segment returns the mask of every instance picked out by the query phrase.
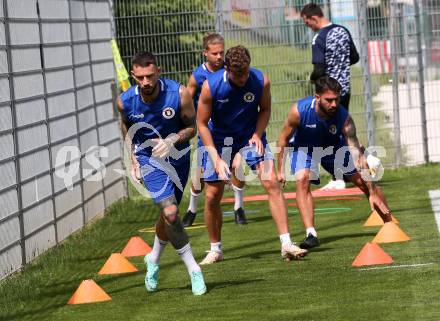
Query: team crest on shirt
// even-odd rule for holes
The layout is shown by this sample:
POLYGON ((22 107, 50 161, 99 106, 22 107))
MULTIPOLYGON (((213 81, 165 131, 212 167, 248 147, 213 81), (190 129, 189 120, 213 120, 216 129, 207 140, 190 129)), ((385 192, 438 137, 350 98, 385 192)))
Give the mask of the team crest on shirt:
POLYGON ((164 110, 163 108, 162 115, 165 119, 169 119, 173 118, 175 114, 175 110, 174 109, 170 107, 166 107, 164 110))
POLYGON ((329 132, 334 135, 335 135, 337 131, 336 124, 335 126, 334 124, 329 127, 329 132))
POLYGON ((253 102, 255 98, 254 94, 250 92, 248 92, 243 96, 245 97, 243 97, 246 102, 253 102))

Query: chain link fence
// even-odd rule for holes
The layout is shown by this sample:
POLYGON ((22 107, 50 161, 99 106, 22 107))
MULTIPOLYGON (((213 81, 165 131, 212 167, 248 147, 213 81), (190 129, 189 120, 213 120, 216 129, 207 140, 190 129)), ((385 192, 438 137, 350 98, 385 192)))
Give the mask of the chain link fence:
POLYGON ((0 177, 0 279, 23 266, 45 250, 57 244, 102 212, 108 205, 126 194, 123 179, 112 170, 122 168, 120 135, 117 120, 114 114, 110 85, 115 80, 110 40, 112 36, 112 20, 110 3, 106 1, 68 0, 0 0, 0 177))
MULTIPOLYGON (((440 87, 440 3, 435 1, 391 0, 322 0, 316 2, 322 6, 326 15, 334 22, 346 26, 351 32, 361 56, 360 62, 352 67, 351 78, 352 95, 350 110, 357 124, 359 136, 365 145, 385 146, 387 153, 382 159, 386 167, 421 164, 430 161, 440 161, 440 114, 437 110, 439 99, 435 93, 440 87)), ((201 38, 206 32, 219 32, 226 38, 226 48, 239 44, 247 46, 251 52, 253 65, 267 73, 271 81, 273 103, 271 121, 267 131, 270 140, 275 142, 291 105, 304 96, 313 94, 313 88, 307 79, 312 71, 311 56, 311 41, 314 33, 304 25, 299 13, 306 0, 210 0, 174 1, 152 0, 147 2, 139 0, 114 0, 114 10, 117 40, 126 66, 130 68, 130 58, 137 50, 148 50, 157 54, 164 76, 186 83, 193 68, 203 62, 201 38)))

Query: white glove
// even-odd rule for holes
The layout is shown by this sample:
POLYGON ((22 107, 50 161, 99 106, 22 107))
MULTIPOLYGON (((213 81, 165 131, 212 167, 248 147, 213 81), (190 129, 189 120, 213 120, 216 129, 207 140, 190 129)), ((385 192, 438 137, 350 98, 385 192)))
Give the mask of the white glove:
POLYGON ((369 153, 366 160, 370 170, 370 173, 373 179, 380 176, 381 177, 383 173, 384 169, 380 159, 370 154, 369 153))

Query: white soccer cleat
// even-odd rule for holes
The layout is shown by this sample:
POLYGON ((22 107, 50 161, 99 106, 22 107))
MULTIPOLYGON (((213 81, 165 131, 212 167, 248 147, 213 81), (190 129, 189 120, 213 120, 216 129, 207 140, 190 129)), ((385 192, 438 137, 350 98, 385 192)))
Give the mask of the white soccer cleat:
POLYGON ((208 253, 204 259, 198 264, 203 265, 208 265, 216 263, 223 260, 223 256, 221 252, 217 252, 207 251, 208 253))
POLYGON ((293 259, 298 259, 303 257, 307 255, 308 253, 307 249, 302 249, 295 244, 296 243, 293 243, 289 244, 283 244, 281 250, 281 254, 283 259, 287 261, 289 261, 293 259))
POLYGON ((322 190, 341 190, 346 188, 346 184, 345 184, 344 180, 331 180, 331 181, 321 188, 319 189, 322 190))
POLYGON ((371 155, 368 155, 366 160, 370 171, 371 177, 374 179, 382 174, 384 170, 383 166, 380 159, 370 154, 371 155))

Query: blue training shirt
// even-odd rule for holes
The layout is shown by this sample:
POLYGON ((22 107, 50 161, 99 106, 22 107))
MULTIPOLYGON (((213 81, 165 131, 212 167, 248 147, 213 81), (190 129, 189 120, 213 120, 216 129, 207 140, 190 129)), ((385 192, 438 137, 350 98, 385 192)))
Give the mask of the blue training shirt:
MULTIPOLYGON (((197 84, 197 89, 194 96, 194 106, 197 113, 198 102, 200 95, 203 83, 207 78, 209 75, 214 74, 207 67, 205 63, 202 63, 202 64, 193 70, 192 74, 197 84)), ((218 70, 223 70, 223 68, 222 68, 218 70)))
MULTIPOLYGON (((140 155, 151 156, 152 146, 139 150, 139 146, 150 139, 157 138, 165 138, 170 134, 178 132, 185 127, 181 120, 180 114, 181 102, 179 91, 181 85, 177 82, 173 80, 163 78, 159 78, 157 85, 160 86, 159 94, 153 103, 149 104, 145 103, 141 98, 140 89, 137 85, 131 87, 125 92, 121 94, 121 99, 123 106, 123 111, 126 118, 130 123, 144 123, 149 125, 137 131, 133 139, 133 143, 135 146, 135 154, 140 155)), ((181 150, 190 145, 187 143, 176 146, 176 149, 181 150)))
POLYGON ((233 149, 238 150, 247 144, 249 140, 255 132, 259 111, 259 103, 263 94, 264 76, 262 72, 251 67, 247 81, 243 87, 239 87, 234 85, 229 81, 227 71, 222 69, 208 76, 207 80, 209 85, 212 98, 212 112, 209 127, 216 147, 221 148, 224 144, 224 138, 229 137, 233 137, 233 149))
POLYGON ((341 146, 345 140, 341 140, 343 126, 349 114, 345 108, 340 105, 338 107, 335 116, 327 120, 320 117, 316 110, 316 100, 312 95, 298 101, 297 108, 300 115, 300 124, 293 134, 293 135, 289 142, 292 147, 321 147, 325 148, 331 146, 341 146))

